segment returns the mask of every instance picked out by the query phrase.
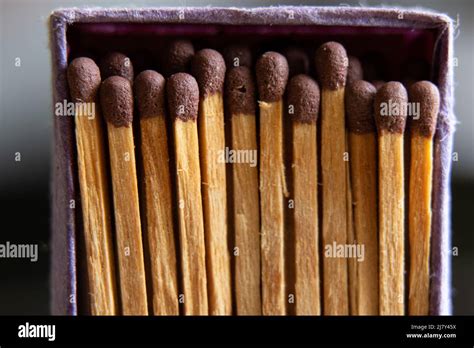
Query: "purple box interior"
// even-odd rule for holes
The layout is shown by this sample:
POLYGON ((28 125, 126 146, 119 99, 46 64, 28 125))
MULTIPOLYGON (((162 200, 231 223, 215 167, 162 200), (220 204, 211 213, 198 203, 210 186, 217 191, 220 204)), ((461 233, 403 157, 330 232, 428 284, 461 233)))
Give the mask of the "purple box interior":
MULTIPOLYGON (((168 39, 179 37, 192 38, 197 48, 208 47, 219 48, 231 41, 244 41, 255 48, 255 56, 267 50, 280 50, 287 45, 295 45, 306 49, 311 58, 315 48, 325 41, 335 40, 343 44, 349 53, 368 63, 364 66, 365 80, 384 80, 429 79, 438 85, 441 95, 441 106, 434 146, 433 209, 431 269, 432 269, 430 311, 434 315, 451 315, 450 258, 450 199, 449 184, 452 141, 455 119, 452 110, 452 33, 451 20, 446 16, 435 13, 397 9, 290 7, 280 7, 245 9, 208 7, 204 8, 85 9, 67 9, 55 11, 51 16, 51 45, 53 61, 53 83, 54 103, 68 98, 66 71, 68 61, 78 56, 88 56, 97 60, 107 51, 118 50, 129 55, 134 63, 136 73, 149 68, 159 70, 160 51, 168 39)), ((51 285, 52 313, 74 315, 85 312, 79 285, 83 276, 81 272, 83 258, 75 259, 81 253, 80 244, 75 238, 81 229, 80 209, 67 209, 71 200, 79 199, 76 169, 74 128, 72 118, 54 118, 55 139, 52 184, 52 268, 51 285)))

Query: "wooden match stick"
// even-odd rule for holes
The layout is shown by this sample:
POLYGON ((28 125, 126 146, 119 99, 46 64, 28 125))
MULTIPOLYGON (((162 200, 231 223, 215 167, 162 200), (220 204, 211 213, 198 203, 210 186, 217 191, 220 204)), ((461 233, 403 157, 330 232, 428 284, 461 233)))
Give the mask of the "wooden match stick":
POLYGON ((322 86, 322 106, 321 141, 323 145, 321 151, 322 185, 322 227, 323 249, 325 253, 323 261, 324 299, 324 315, 347 315, 349 311, 348 290, 348 263, 346 257, 337 257, 335 248, 345 247, 347 240, 347 168, 344 156, 346 150, 345 137, 344 94, 347 70, 347 55, 343 46, 335 42, 329 42, 320 46, 316 54, 316 67, 322 86), (327 256, 327 250, 332 251, 327 256))
POLYGON ((118 302, 116 290, 113 245, 111 234, 110 209, 106 168, 105 147, 103 137, 103 132, 99 110, 97 103, 98 92, 101 81, 100 71, 94 61, 88 58, 76 58, 69 64, 67 75, 71 97, 75 103, 89 104, 92 108, 92 115, 87 115, 84 108, 77 108, 75 118, 77 151, 85 245, 85 257, 87 261, 88 290, 90 305, 90 311, 92 315, 116 315, 118 310, 118 302))
POLYGON ((113 76, 120 76, 125 78, 129 81, 133 83, 134 73, 133 65, 130 59, 125 55, 121 53, 117 52, 112 52, 102 57, 100 65, 100 69, 103 79, 113 76))
POLYGON ((167 93, 169 112, 173 122, 174 143, 177 179, 177 188, 179 211, 179 229, 183 288, 184 294, 184 307, 186 315, 208 315, 208 305, 204 229, 202 200, 201 195, 201 175, 199 157, 199 141, 196 120, 198 116, 199 98, 199 90, 196 80, 191 75, 184 73, 178 73, 171 76, 167 83, 167 93))
POLYGON ((284 217, 284 197, 288 195, 285 176, 283 140, 283 96, 287 83, 289 70, 286 58, 277 52, 267 52, 260 57, 256 65, 256 69, 259 97, 260 119, 260 185, 261 235, 262 281, 262 311, 264 315, 286 315, 286 303, 284 228, 285 224, 284 217))
MULTIPOLYGON (((237 315, 261 315, 261 299, 260 288, 261 284, 260 261, 260 225, 258 168, 257 163, 233 163, 232 168, 233 188, 233 208, 235 239, 235 245, 239 252, 235 262, 235 292, 237 315)), ((231 138, 232 150, 251 152, 255 153, 255 162, 257 153, 256 110, 255 88, 252 73, 248 67, 241 66, 232 68, 228 72, 226 78, 226 90, 225 99, 231 123, 231 138)))
POLYGON ((165 76, 170 76, 173 74, 181 72, 189 72, 192 58, 195 52, 194 47, 191 41, 183 39, 179 39, 173 41, 166 45, 163 56, 161 55, 162 59, 161 63, 165 76))
MULTIPOLYGON (((357 242, 354 223, 353 209, 354 203, 353 201, 352 186, 350 171, 350 167, 349 132, 346 126, 346 151, 349 155, 349 161, 346 161, 347 205, 347 244, 356 244, 357 242)), ((357 294, 358 290, 357 281, 358 276, 357 274, 358 262, 356 257, 352 257, 348 259, 348 266, 349 278, 348 276, 350 314, 354 315, 358 315, 358 307, 357 294)), ((346 90, 353 82, 362 80, 363 76, 363 71, 359 59, 353 56, 348 56, 348 64, 346 82, 346 90)))
POLYGON ((176 254, 173 226, 172 199, 168 147, 168 140, 165 107, 165 80, 162 75, 152 70, 148 70, 140 73, 135 80, 134 86, 135 96, 138 106, 140 117, 141 141, 141 150, 143 162, 144 202, 144 208, 150 260, 153 295, 153 307, 155 315, 179 315, 178 298, 178 289, 176 269, 176 254))
POLYGON ((359 80, 351 83, 346 90, 346 111, 349 134, 352 194, 354 201, 354 223, 355 237, 358 244, 364 246, 364 253, 362 262, 355 260, 355 310, 353 314, 362 315, 378 315, 378 289, 379 285, 378 278, 378 246, 377 223, 377 144, 375 122, 373 111, 374 100, 376 88, 366 81, 359 80))
POLYGON ((292 150, 294 205, 295 266, 296 315, 320 315, 321 311, 320 306, 319 246, 318 236, 317 165, 317 132, 316 123, 319 111, 320 92, 317 83, 307 75, 297 75, 291 79, 288 85, 288 107, 293 108, 293 143, 292 150))
POLYGON ((214 315, 232 315, 232 302, 230 256, 228 244, 227 211, 226 162, 221 160, 225 146, 223 91, 226 68, 223 57, 217 51, 210 49, 203 49, 195 54, 192 61, 192 71, 198 83, 200 90, 199 117, 199 134, 201 162, 203 205, 204 203, 204 222, 206 241, 206 257, 209 304, 209 314, 214 315))
POLYGON ((120 287, 123 315, 147 315, 148 311, 141 226, 133 135, 132 127, 133 113, 133 95, 130 82, 125 78, 117 76, 112 76, 103 81, 100 90, 101 105, 107 124, 107 129, 112 180, 116 238, 119 269, 120 287))
POLYGON ((407 92, 400 82, 388 82, 377 91, 374 103, 374 107, 378 132, 379 184, 379 294, 380 298, 379 309, 381 315, 404 315, 405 310, 404 287, 404 214, 405 209, 404 186, 404 144, 403 135, 406 123, 407 92))
POLYGON ((410 256, 409 293, 409 315, 429 315, 429 294, 430 272, 429 262, 430 258, 431 216, 431 202, 433 159, 433 141, 439 109, 439 92, 435 85, 427 81, 421 81, 411 85, 409 92, 410 103, 417 103, 420 107, 419 119, 411 119, 410 123, 411 139, 411 153, 409 203, 409 234, 410 256))

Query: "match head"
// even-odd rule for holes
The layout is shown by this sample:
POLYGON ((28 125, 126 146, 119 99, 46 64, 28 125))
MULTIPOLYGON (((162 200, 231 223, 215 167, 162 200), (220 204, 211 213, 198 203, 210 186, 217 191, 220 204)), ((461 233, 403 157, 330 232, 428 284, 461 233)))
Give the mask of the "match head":
POLYGON ((134 84, 134 89, 136 101, 138 105, 139 113, 141 117, 152 117, 165 115, 165 80, 163 76, 155 71, 151 70, 147 70, 140 73, 136 78, 134 84))
POLYGON ((327 42, 319 47, 316 53, 316 68, 318 76, 323 88, 332 90, 336 90, 345 86, 346 82, 348 63, 348 59, 346 51, 342 45, 336 42, 327 42))
POLYGON ((294 108, 292 116, 296 122, 305 123, 315 123, 319 114, 320 92, 318 84, 310 77, 306 75, 300 74, 290 79, 288 86, 288 105, 294 108))
POLYGON ((420 81, 411 85, 409 92, 410 103, 419 103, 420 107, 420 119, 411 119, 410 124, 412 131, 426 137, 433 137, 436 129, 436 124, 439 111, 440 97, 438 89, 434 84, 428 81, 420 81))
POLYGON ((345 96, 345 103, 347 119, 347 125, 350 132, 362 134, 375 132, 375 120, 373 112, 374 100, 377 90, 371 83, 361 80, 357 80, 347 86, 345 96))
POLYGON ((290 47, 285 50, 284 54, 288 62, 289 70, 289 76, 292 77, 301 74, 309 74, 310 65, 308 56, 304 50, 300 48, 296 47, 290 47))
POLYGON ((386 83, 377 91, 374 102, 374 109, 376 124, 379 132, 384 131, 391 133, 403 134, 406 126, 407 108, 408 97, 407 96, 407 92, 404 86, 399 82, 392 82, 394 81, 386 83))
POLYGON ((242 66, 238 67, 234 67, 228 70, 225 85, 225 98, 230 115, 235 115, 239 114, 246 115, 255 115, 256 108, 255 87, 251 70, 247 67, 242 66))
POLYGON ((347 86, 354 82, 359 80, 363 80, 363 69, 360 61, 357 57, 351 56, 349 56, 348 59, 347 82, 347 86))
POLYGON ((282 98, 288 81, 289 71, 288 63, 285 57, 279 53, 270 51, 263 54, 258 60, 256 64, 256 69, 257 81, 259 96, 259 100, 266 102, 276 102, 282 98))
POLYGON ((249 46, 241 44, 233 44, 225 47, 224 52, 224 57, 227 68, 236 67, 241 67, 243 66, 251 68, 253 64, 253 57, 252 52, 249 46))
POLYGON ((133 95, 130 81, 120 76, 111 76, 102 82, 100 89, 100 99, 102 111, 106 120, 116 127, 129 127, 133 120, 133 95))
POLYGON ((191 70, 197 81, 201 92, 203 96, 211 95, 223 91, 226 68, 224 59, 220 53, 212 49, 202 49, 195 54, 191 63, 191 70))
POLYGON ((173 75, 168 79, 167 86, 167 93, 169 112, 172 118, 177 120, 186 121, 190 120, 195 121, 198 115, 199 97, 199 88, 196 79, 192 76, 186 73, 178 73, 173 75))
POLYGON ((84 57, 73 59, 73 61, 69 64, 67 71, 67 77, 71 96, 74 102, 94 102, 97 98, 97 94, 101 81, 101 75, 98 67, 92 59, 84 57))
POLYGON ((173 74, 180 72, 187 72, 190 70, 190 66, 192 58, 195 54, 194 47, 191 41, 182 39, 184 40, 175 40, 168 44, 165 49, 165 53, 163 54, 162 59, 163 70, 167 77, 173 74))
POLYGON ((101 61, 100 68, 102 75, 103 79, 113 76, 120 76, 133 83, 134 73, 133 65, 129 57, 121 53, 117 52, 112 52, 103 57, 101 61))

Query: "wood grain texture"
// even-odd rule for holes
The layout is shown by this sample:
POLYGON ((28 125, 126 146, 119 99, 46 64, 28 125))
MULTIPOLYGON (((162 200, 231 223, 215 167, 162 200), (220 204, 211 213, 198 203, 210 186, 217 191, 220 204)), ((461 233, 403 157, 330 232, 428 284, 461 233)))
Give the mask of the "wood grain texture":
POLYGON ((148 311, 142 237, 139 204, 133 134, 132 127, 116 127, 108 122, 107 126, 112 180, 116 237, 122 310, 124 315, 147 315, 148 311))
POLYGON ((118 301, 116 287, 113 244, 111 234, 109 191, 107 179, 105 148, 103 137, 103 131, 98 107, 94 104, 94 119, 89 119, 86 115, 78 113, 75 118, 76 139, 77 149, 78 167, 85 246, 85 257, 87 261, 88 289, 91 315, 116 315, 118 311, 118 301))
POLYGON ((354 213, 354 224, 355 236, 358 243, 364 246, 364 258, 362 262, 356 262, 356 315, 378 315, 378 300, 379 296, 378 291, 379 284, 378 269, 378 243, 377 210, 377 142, 375 133, 359 134, 349 133, 352 195, 354 203, 353 211, 354 213))
POLYGON ((172 200, 168 147, 168 140, 166 124, 164 115, 157 115, 153 117, 145 117, 140 119, 141 137, 141 149, 143 168, 144 207, 148 245, 151 269, 151 276, 153 308, 154 315, 179 315, 176 252, 173 227, 172 200))
POLYGON ((286 307, 285 260, 284 235, 284 197, 288 195, 286 184, 285 171, 283 157, 283 131, 282 127, 283 111, 283 101, 272 102, 272 103, 259 102, 260 112, 260 186, 261 236, 262 278, 262 311, 264 315, 286 315, 286 307))
POLYGON ((429 310, 430 268, 429 269, 430 252, 431 222, 432 163, 433 161, 432 152, 432 139, 415 133, 411 138, 411 156, 409 192, 409 238, 410 260, 409 287, 409 315, 429 315, 429 310))
POLYGON ((319 254, 318 227, 318 208, 317 154, 317 134, 316 123, 308 124, 293 122, 293 147, 292 151, 293 171, 294 209, 295 261, 296 265, 295 270, 296 315, 321 315, 320 295, 319 254))
POLYGON ((199 138, 202 180, 202 190, 204 209, 204 222, 206 245, 206 257, 209 307, 209 315, 232 315, 232 308, 231 274, 230 267, 230 255, 228 243, 227 210, 226 162, 220 160, 225 149, 224 114, 222 93, 215 93, 201 99, 199 107, 199 138))
POLYGON ((379 136, 379 262, 379 284, 380 298, 379 309, 381 315, 404 315, 405 310, 404 287, 404 175, 404 157, 403 134, 394 134, 383 131, 379 136))
MULTIPOLYGON (((346 163, 344 159, 345 146, 344 95, 344 88, 334 90, 322 89, 322 136, 321 160, 322 176, 322 226, 323 250, 328 247, 339 246, 345 246, 347 242, 347 218, 346 163)), ((323 274, 324 284, 323 288, 324 308, 324 315, 349 315, 348 282, 348 262, 346 257, 323 257, 323 274)))
MULTIPOLYGON (((259 189, 258 166, 253 167, 248 163, 232 163, 234 221, 235 245, 240 252, 235 258, 235 292, 237 315, 262 315, 261 303, 260 232, 259 189)), ((257 151, 256 115, 239 115, 231 115, 232 149, 236 151, 241 150, 257 151)))
MULTIPOLYGON (((353 245, 359 245, 357 238, 356 240, 353 208, 354 204, 353 200, 352 183, 350 172, 350 163, 351 158, 349 152, 349 132, 346 130, 346 150, 349 161, 346 161, 346 185, 347 193, 346 197, 347 217, 347 243, 353 245)), ((352 255, 348 259, 348 280, 349 302, 349 313, 352 315, 358 315, 358 302, 357 293, 358 283, 357 279, 358 265, 357 255, 352 255)))
POLYGON ((201 178, 199 158, 199 143, 197 126, 196 122, 190 121, 186 122, 176 119, 173 124, 177 181, 179 229, 182 276, 184 299, 184 311, 186 315, 208 315, 208 307, 205 244, 203 214, 201 191, 201 178))

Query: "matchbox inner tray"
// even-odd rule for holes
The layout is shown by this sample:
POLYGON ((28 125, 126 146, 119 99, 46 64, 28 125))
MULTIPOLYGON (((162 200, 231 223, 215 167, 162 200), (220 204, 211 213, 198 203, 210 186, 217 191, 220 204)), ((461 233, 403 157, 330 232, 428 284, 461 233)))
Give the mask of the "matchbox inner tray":
MULTIPOLYGON (((432 204, 431 279, 430 313, 434 315, 451 314, 450 253, 451 246, 449 185, 451 165, 452 137, 454 129, 452 74, 452 24, 448 16, 425 11, 401 9, 334 7, 330 8, 308 7, 279 7, 246 9, 205 7, 201 8, 83 9, 63 9, 55 11, 50 18, 54 103, 70 100, 66 77, 67 64, 75 57, 87 56, 97 60, 108 51, 119 51, 129 55, 137 73, 148 68, 159 71, 160 50, 170 39, 181 38, 191 39, 197 49, 206 48, 220 49, 226 44, 244 42, 252 47, 255 57, 268 50, 282 51, 285 47, 296 46, 305 49, 310 57, 314 57, 314 50, 322 43, 332 40, 342 43, 349 54, 359 57, 364 65, 364 79, 369 80, 383 80, 428 79, 435 83, 440 91, 441 101, 433 152, 434 162, 432 204)), ((52 314, 87 314, 86 296, 82 295, 86 278, 84 274, 85 264, 80 241, 82 231, 80 207, 71 208, 70 201, 80 202, 73 117, 54 117, 54 146, 52 176, 52 244, 51 292, 52 314)), ((310 74, 314 76, 314 65, 311 60, 310 74)))

